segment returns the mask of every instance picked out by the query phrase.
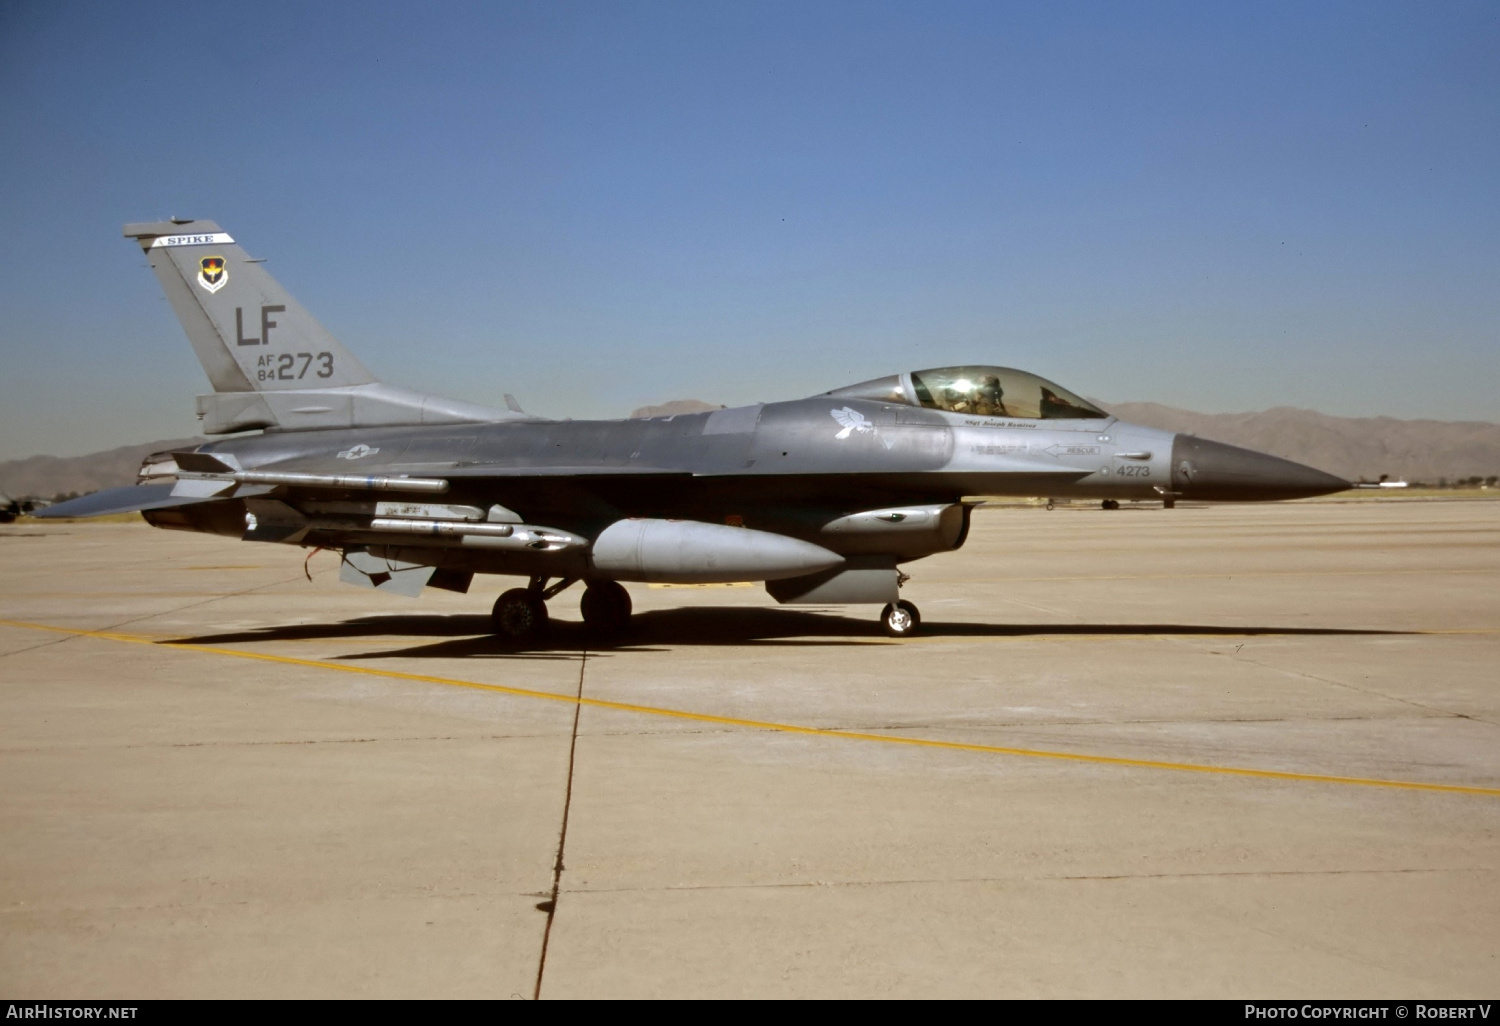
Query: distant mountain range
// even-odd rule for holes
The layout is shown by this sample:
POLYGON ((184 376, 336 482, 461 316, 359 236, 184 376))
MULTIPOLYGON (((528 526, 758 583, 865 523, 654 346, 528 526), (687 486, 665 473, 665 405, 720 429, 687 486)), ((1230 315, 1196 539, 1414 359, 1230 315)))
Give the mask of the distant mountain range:
POLYGON ((13 497, 52 498, 61 494, 81 494, 135 482, 140 465, 147 455, 165 450, 196 446, 206 440, 201 437, 159 441, 127 446, 76 457, 36 456, 0 463, 0 491, 13 497))
MULTIPOLYGON (((1171 431, 1182 432, 1279 455, 1352 480, 1376 480, 1380 476, 1433 483, 1500 474, 1500 423, 1336 417, 1301 409, 1280 407, 1257 413, 1204 414, 1153 403, 1103 403, 1104 407, 1123 419, 1171 431)), ((173 439, 122 447, 79 457, 37 456, 0 463, 0 492, 15 497, 52 497, 60 494, 83 493, 134 482, 142 459, 151 453, 200 444, 204 439, 173 439)), ((688 398, 636 409, 631 417, 663 416, 721 409, 718 405, 688 398)))

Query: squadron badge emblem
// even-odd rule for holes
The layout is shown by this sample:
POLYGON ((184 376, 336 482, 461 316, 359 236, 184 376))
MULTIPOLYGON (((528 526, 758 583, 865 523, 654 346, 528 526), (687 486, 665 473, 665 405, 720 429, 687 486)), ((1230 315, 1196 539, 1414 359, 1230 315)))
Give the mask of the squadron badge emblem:
POLYGON ((198 276, 198 283, 210 294, 216 293, 227 284, 228 275, 225 258, 219 256, 208 256, 200 259, 200 270, 198 276))

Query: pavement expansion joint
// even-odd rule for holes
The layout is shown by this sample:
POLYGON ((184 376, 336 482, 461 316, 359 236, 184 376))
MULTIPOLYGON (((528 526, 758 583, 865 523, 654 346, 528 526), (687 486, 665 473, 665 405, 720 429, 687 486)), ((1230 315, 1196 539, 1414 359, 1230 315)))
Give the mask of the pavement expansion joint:
POLYGON ((594 894, 780 890, 785 889, 907 887, 1048 882, 1125 882, 1143 880, 1183 880, 1229 878, 1315 877, 1410 875, 1436 875, 1456 873, 1494 873, 1491 867, 1462 866, 1458 867, 1431 867, 1306 870, 1215 870, 1195 872, 1087 874, 1038 874, 1018 873, 1013 875, 925 878, 899 878, 868 880, 821 880, 777 881, 725 884, 675 884, 628 887, 589 887, 563 888, 563 894, 582 896, 594 894))
MULTIPOLYGON (((1352 683, 1302 671, 1292 670, 1247 657, 1244 661, 1290 678, 1310 680, 1338 688, 1350 690, 1363 695, 1438 714, 1442 717, 1475 718, 1463 716, 1451 710, 1390 695, 1374 689, 1361 687, 1352 683)), ((1487 723, 1491 721, 1480 720, 1487 723)))
MULTIPOLYGON (((218 909, 244 907, 269 908, 283 906, 305 907, 309 905, 355 905, 389 900, 394 894, 388 889, 376 897, 360 894, 278 899, 249 898, 220 900, 201 898, 179 902, 85 905, 55 905, 44 902, 14 903, 0 908, 0 915, 33 915, 40 912, 90 915, 101 912, 132 912, 177 911, 200 912, 218 909)), ((421 887, 404 888, 406 896, 448 901, 470 901, 493 902, 507 897, 530 898, 541 896, 538 892, 516 892, 509 894, 486 891, 447 891, 421 887)))
POLYGON ((540 999, 543 984, 550 938, 557 911, 562 875, 565 870, 565 852, 573 789, 579 727, 583 705, 583 689, 587 660, 586 650, 580 659, 568 758, 564 799, 550 895, 535 905, 536 910, 546 913, 547 918, 543 933, 533 994, 533 999, 540 999))
POLYGON ((231 739, 200 741, 129 743, 109 745, 89 744, 63 744, 55 745, 0 747, 0 751, 11 753, 31 753, 65 751, 152 750, 201 748, 243 748, 277 746, 294 746, 445 742, 482 742, 547 739, 557 737, 557 733, 515 734, 486 734, 342 738, 235 740, 231 739))
POLYGON ((1103 728, 1138 726, 1204 726, 1234 724, 1332 723, 1347 722, 1390 722, 1419 720, 1472 719, 1478 722, 1489 722, 1470 716, 1429 709, 1430 715, 1312 715, 1296 717, 1195 717, 1113 719, 1095 718, 1091 719, 1035 718, 1020 720, 994 720, 981 723, 952 722, 891 723, 870 725, 848 724, 831 724, 821 728, 838 731, 879 731, 946 730, 958 729, 981 732, 1043 730, 1078 727, 1103 728))
POLYGON ((44 647, 51 644, 59 644, 81 636, 99 635, 104 636, 131 624, 173 614, 213 603, 221 600, 250 594, 267 588, 297 580, 297 578, 287 578, 280 580, 236 591, 217 594, 209 598, 164 610, 153 612, 121 621, 96 631, 69 631, 72 637, 63 637, 26 649, 10 652, 0 653, 1 658, 44 647))

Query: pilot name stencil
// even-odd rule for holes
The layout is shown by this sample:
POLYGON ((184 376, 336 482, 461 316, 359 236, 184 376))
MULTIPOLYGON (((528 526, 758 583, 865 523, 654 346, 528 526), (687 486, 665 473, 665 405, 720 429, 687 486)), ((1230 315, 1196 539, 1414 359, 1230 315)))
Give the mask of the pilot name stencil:
POLYGON ((962 422, 967 426, 996 429, 1025 429, 1034 430, 1038 425, 1022 421, 969 418, 962 422))

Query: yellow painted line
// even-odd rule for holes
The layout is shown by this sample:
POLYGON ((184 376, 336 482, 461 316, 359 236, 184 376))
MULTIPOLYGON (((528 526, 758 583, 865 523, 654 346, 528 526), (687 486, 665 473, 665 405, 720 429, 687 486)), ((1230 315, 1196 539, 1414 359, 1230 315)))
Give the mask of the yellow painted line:
POLYGON ((1439 792, 1500 797, 1500 788, 1343 776, 1173 762, 977 744, 833 729, 723 716, 463 680, 218 647, 158 641, 143 636, 105 631, 92 631, 19 621, 0 620, 0 626, 37 630, 137 644, 145 644, 251 660, 477 690, 609 710, 759 730, 934 749, 982 753, 1137 768, 1180 771, 1264 779, 1439 792))

